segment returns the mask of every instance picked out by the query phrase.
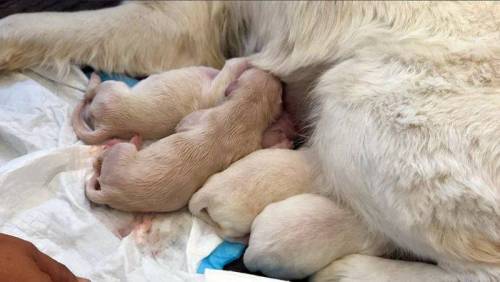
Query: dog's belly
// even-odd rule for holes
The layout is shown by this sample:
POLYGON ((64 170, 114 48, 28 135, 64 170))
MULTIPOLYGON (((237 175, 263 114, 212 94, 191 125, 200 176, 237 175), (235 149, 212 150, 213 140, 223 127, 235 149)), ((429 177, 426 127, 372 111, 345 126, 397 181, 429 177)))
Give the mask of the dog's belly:
MULTIPOLYGON (((500 195, 500 148, 498 143, 500 133, 500 94, 497 88, 491 86, 499 81, 492 80, 481 85, 472 85, 464 76, 464 81, 450 85, 448 80, 431 72, 426 75, 413 73, 400 62, 365 60, 361 58, 338 65, 322 76, 319 84, 313 92, 320 104, 317 109, 319 118, 310 143, 323 167, 328 185, 324 187, 323 194, 337 196, 347 203, 374 229, 385 234, 401 247, 408 249, 421 256, 437 259, 451 255, 470 259, 468 247, 460 247, 460 240, 475 242, 495 242, 500 225, 497 221, 500 204, 496 200, 500 195), (444 235, 447 244, 441 243, 444 235)), ((473 68, 475 63, 465 62, 463 69, 473 68)))

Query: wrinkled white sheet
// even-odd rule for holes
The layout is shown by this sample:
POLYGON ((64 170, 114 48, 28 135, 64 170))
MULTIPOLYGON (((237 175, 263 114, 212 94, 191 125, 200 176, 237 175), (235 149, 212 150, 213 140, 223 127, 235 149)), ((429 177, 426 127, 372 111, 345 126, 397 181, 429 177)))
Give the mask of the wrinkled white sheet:
POLYGON ((283 280, 273 279, 269 278, 256 276, 247 274, 228 271, 220 270, 207 269, 205 273, 205 281, 208 282, 274 282, 285 281, 283 280))
MULTIPOLYGON (((83 96, 83 92, 76 89, 85 89, 88 80, 75 66, 64 80, 58 77, 49 70, 34 70, 0 77, 0 231, 31 241, 42 251, 68 266, 76 275, 89 278, 94 281, 204 281, 204 276, 195 274, 199 261, 213 250, 221 241, 207 226, 196 220, 186 211, 156 216, 151 231, 147 233, 137 229, 123 238, 118 234, 131 226, 134 215, 90 204, 84 195, 83 185, 86 178, 90 176, 92 159, 98 151, 96 146, 85 146, 75 137, 70 124, 70 118, 73 107, 83 96)), ((225 271, 225 277, 231 281, 241 281, 237 276, 225 271)))

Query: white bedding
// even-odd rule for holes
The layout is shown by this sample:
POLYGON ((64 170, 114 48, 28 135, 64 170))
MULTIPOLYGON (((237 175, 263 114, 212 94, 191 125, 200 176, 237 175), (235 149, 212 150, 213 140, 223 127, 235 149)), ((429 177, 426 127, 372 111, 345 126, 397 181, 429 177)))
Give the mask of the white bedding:
MULTIPOLYGON (((31 241, 42 251, 68 266, 76 275, 89 278, 94 281, 204 281, 204 276, 195 274, 198 262, 213 250, 221 241, 207 226, 196 220, 185 211, 155 217, 151 232, 147 233, 137 230, 122 239, 118 232, 131 226, 133 215, 90 204, 84 195, 83 187, 85 179, 90 175, 92 157, 96 155, 97 147, 84 145, 75 137, 70 124, 70 117, 73 107, 83 96, 81 89, 85 89, 88 80, 78 68, 73 67, 69 75, 62 80, 49 70, 34 70, 0 77, 0 231, 31 241)), ((248 281, 226 272, 212 271, 206 275, 206 281, 248 281)))

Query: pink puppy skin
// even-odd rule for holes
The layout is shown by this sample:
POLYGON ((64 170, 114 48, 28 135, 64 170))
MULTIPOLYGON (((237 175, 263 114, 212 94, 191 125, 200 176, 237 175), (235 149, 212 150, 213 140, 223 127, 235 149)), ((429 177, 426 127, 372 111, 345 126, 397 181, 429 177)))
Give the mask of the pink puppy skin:
POLYGON ((237 80, 237 87, 233 89, 224 102, 213 108, 196 111, 185 117, 177 126, 176 133, 162 139, 139 151, 135 145, 130 143, 119 143, 104 151, 99 171, 95 174, 95 181, 88 182, 86 186, 86 195, 93 202, 108 205, 119 210, 145 212, 154 211, 158 212, 175 211, 185 206, 193 193, 201 187, 210 176, 225 169, 232 163, 254 151, 261 149, 264 131, 278 118, 282 111, 281 96, 282 92, 281 83, 271 75, 258 69, 249 69, 243 72, 248 66, 245 60, 229 60, 224 68, 214 80, 213 91, 217 91, 223 97, 227 87, 232 81, 237 80))
POLYGON ((297 136, 297 132, 295 128, 295 125, 290 115, 286 112, 282 112, 282 114, 279 119, 270 126, 265 132, 263 136, 262 145, 263 148, 274 148, 293 149, 293 141, 297 136))

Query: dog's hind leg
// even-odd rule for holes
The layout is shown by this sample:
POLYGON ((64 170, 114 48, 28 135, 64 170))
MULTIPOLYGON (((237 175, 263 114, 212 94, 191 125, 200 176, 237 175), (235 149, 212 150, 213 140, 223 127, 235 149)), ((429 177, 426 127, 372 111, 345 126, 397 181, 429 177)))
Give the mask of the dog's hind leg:
POLYGON ((118 72, 124 72, 134 75, 145 75, 173 68, 191 65, 207 65, 218 67, 222 65, 224 61, 221 48, 218 15, 222 14, 222 6, 216 3, 184 2, 142 2, 138 1, 124 4, 116 7, 93 11, 85 11, 69 13, 49 12, 12 15, 0 20, 0 71, 16 70, 41 65, 56 65, 62 69, 68 62, 89 65, 97 69, 118 72))

